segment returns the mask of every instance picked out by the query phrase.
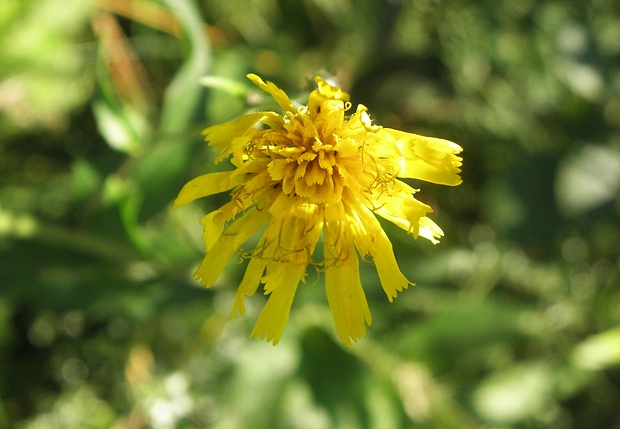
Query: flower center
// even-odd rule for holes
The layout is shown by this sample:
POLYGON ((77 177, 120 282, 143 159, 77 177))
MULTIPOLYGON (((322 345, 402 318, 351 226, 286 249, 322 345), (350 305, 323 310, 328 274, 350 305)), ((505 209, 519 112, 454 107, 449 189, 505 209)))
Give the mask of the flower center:
POLYGON ((265 150, 271 159, 268 168, 270 179, 281 183, 283 192, 288 195, 302 197, 316 204, 326 204, 339 202, 342 197, 342 192, 345 185, 343 177, 341 173, 340 156, 337 149, 339 138, 336 134, 325 134, 323 129, 318 129, 308 117, 299 113, 289 117, 290 121, 285 124, 283 129, 274 129, 264 131, 269 134, 262 137, 269 142, 265 150))

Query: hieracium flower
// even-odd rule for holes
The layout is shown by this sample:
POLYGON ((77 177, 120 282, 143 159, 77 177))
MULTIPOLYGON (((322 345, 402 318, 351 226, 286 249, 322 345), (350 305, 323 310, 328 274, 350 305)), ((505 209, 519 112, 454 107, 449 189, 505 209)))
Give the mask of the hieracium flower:
POLYGON ((295 293, 300 282, 305 282, 308 266, 314 266, 324 277, 327 298, 339 337, 347 345, 365 335, 371 316, 359 275, 359 259, 371 260, 376 268, 381 285, 389 301, 412 283, 400 272, 391 243, 375 215, 381 216, 416 237, 422 236, 435 244, 444 232, 426 215, 433 210, 413 196, 418 191, 398 178, 410 178, 451 186, 460 184, 461 147, 451 141, 407 133, 373 124, 365 106, 361 105, 348 118, 345 114, 351 107, 348 94, 319 77, 314 78, 318 86, 309 96, 308 104, 296 108, 285 93, 272 83, 250 73, 247 77, 260 88, 270 94, 284 111, 284 115, 269 111, 248 114, 236 120, 204 129, 205 138, 218 153, 217 162, 230 157, 233 171, 209 173, 195 178, 183 187, 174 203, 175 207, 209 195, 230 191, 231 200, 202 218, 206 255, 194 276, 208 288, 214 284, 231 258, 253 236, 264 229, 255 247, 243 254, 250 259, 235 297, 232 314, 244 313, 244 297, 253 295, 261 283, 268 298, 251 334, 277 344, 286 325, 295 293))

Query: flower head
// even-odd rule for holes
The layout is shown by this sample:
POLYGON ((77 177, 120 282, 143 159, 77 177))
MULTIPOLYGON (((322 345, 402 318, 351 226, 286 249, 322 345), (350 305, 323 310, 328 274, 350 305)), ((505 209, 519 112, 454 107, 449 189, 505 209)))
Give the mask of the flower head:
POLYGON ((194 276, 208 288, 213 285, 230 259, 246 241, 264 228, 256 247, 247 254, 249 262, 236 294, 232 315, 244 312, 244 297, 253 295, 261 284, 269 297, 251 334, 277 344, 285 328, 298 284, 304 282, 309 264, 324 273, 327 298, 339 337, 347 345, 365 335, 365 324, 371 325, 371 316, 359 275, 359 257, 370 259, 376 267, 382 288, 390 301, 402 290, 413 284, 399 270, 390 241, 375 215, 387 219, 416 237, 421 236, 436 244, 444 232, 426 215, 433 210, 413 196, 418 191, 398 178, 411 178, 452 186, 460 184, 461 146, 446 140, 416 135, 374 125, 365 106, 361 105, 348 118, 346 113, 351 107, 348 94, 319 77, 314 78, 318 86, 309 96, 307 105, 295 108, 287 95, 275 85, 251 74, 247 77, 260 88, 270 94, 284 111, 284 115, 268 111, 248 114, 236 120, 204 129, 205 138, 218 153, 217 162, 229 157, 235 168, 231 171, 205 174, 190 181, 183 187, 174 203, 175 207, 212 194, 230 191, 231 201, 208 214, 201 221, 207 253, 194 276))

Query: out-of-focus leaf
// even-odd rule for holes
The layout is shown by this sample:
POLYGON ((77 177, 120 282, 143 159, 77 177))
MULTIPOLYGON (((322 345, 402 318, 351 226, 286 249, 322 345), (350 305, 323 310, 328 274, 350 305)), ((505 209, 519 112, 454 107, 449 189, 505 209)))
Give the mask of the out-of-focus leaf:
POLYGON ((616 200, 620 194, 620 150, 614 147, 598 145, 586 145, 576 153, 566 158, 560 167, 556 181, 556 192, 559 205, 566 214, 573 215, 583 214, 602 205, 616 200))
POLYGON ((255 343, 240 348, 233 354, 228 357, 236 363, 237 371, 223 387, 220 400, 224 403, 225 407, 235 411, 221 416, 217 423, 210 426, 216 429, 222 429, 236 427, 272 427, 277 426, 273 413, 264 406, 269 403, 274 404, 279 403, 284 388, 288 382, 290 374, 295 371, 299 359, 297 351, 293 344, 282 343, 282 349, 276 352, 275 348, 267 349, 255 343), (260 391, 260 395, 256 394, 260 391))
POLYGON ((186 60, 167 89, 165 95, 161 115, 160 131, 164 134, 173 134, 186 132, 194 117, 201 113, 198 108, 203 93, 200 83, 200 78, 207 73, 210 63, 210 47, 200 14, 194 2, 187 0, 166 0, 166 3, 177 16, 182 26, 187 48, 186 60))
MULTIPOLYGON (((403 322, 400 326, 398 349, 407 356, 426 361, 436 371, 452 371, 456 367, 478 366, 488 364, 487 359, 493 359, 487 353, 491 345, 499 346, 500 343, 516 341, 521 335, 518 321, 519 309, 509 303, 489 299, 482 301, 455 301, 441 302, 441 309, 436 309, 422 321, 415 323, 403 322)), ((406 299, 415 301, 415 295, 406 299)))
POLYGON ((483 381, 474 394, 474 403, 478 413, 490 421, 498 423, 508 424, 521 421, 536 416, 549 407, 553 386, 550 368, 546 365, 539 363, 525 363, 494 374, 483 381))
POLYGON ((73 198, 77 201, 83 201, 95 194, 100 188, 102 181, 101 176, 94 166, 85 159, 76 159, 72 166, 72 185, 71 183, 73 198))
POLYGON ((100 11, 93 16, 93 28, 98 38, 99 46, 97 61, 97 81, 100 99, 93 103, 93 110, 101 134, 114 149, 127 153, 133 154, 148 145, 152 126, 150 122, 153 108, 153 96, 150 81, 142 63, 137 56, 125 32, 116 18, 108 13, 100 11))
POLYGON ((576 365, 581 368, 599 370, 607 368, 620 366, 620 326, 592 336, 576 346, 573 355, 573 360, 576 365))
POLYGON ((81 34, 87 28, 91 3, 80 0, 50 0, 34 1, 30 0, 18 1, 3 1, 0 11, 1 28, 0 35, 0 50, 3 56, 0 64, 0 124, 9 126, 0 128, 0 132, 5 133, 11 129, 16 133, 18 129, 29 128, 58 129, 66 126, 69 112, 86 101, 92 90, 93 72, 85 66, 83 46, 79 44, 81 34))
POLYGON ((72 391, 66 392, 53 404, 53 408, 48 413, 43 413, 30 421, 22 427, 26 429, 81 429, 87 427, 93 429, 105 429, 110 427, 114 424, 115 416, 114 412, 108 403, 98 398, 92 388, 88 387, 83 387, 72 391))
POLYGON ((218 76, 203 76, 200 80, 200 82, 203 86, 223 91, 229 96, 243 97, 247 96, 249 91, 248 86, 241 83, 235 80, 226 77, 218 76))
POLYGON ((402 419, 401 412, 394 397, 394 393, 384 384, 379 382, 371 383, 367 390, 365 400, 369 413, 369 427, 374 429, 385 428, 394 428, 399 427, 400 420, 402 419))
POLYGON ((184 62, 165 92, 158 131, 159 139, 138 162, 132 174, 143 193, 142 205, 139 211, 142 218, 147 218, 165 206, 174 198, 184 179, 184 170, 189 163, 192 148, 187 142, 200 139, 198 130, 194 125, 196 117, 201 114, 199 107, 204 88, 200 85, 200 79, 207 71, 210 64, 210 49, 204 26, 200 18, 200 13, 193 2, 188 0, 168 0, 167 4, 177 16, 183 30, 187 50, 184 62))
POLYGON ((148 125, 143 117, 129 106, 112 106, 106 101, 98 101, 93 103, 93 111, 97 121, 99 131, 106 140, 110 146, 117 150, 129 153, 133 153, 140 149, 144 142, 146 132, 148 125))
MULTIPOLYGON (((191 158, 193 148, 185 142, 167 141, 157 145, 141 158, 136 166, 132 177, 139 186, 142 197, 142 205, 140 209, 140 216, 142 220, 148 218, 169 204, 174 199, 184 183, 186 170, 191 158)), ((196 136, 187 137, 191 142, 201 139, 197 132, 196 136)))

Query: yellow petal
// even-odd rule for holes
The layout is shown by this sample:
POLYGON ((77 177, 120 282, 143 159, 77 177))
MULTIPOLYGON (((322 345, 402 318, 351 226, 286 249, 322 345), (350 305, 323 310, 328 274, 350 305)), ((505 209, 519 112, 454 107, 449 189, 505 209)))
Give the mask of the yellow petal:
POLYGON ((268 210, 272 216, 277 219, 281 219, 287 217, 291 211, 296 200, 293 196, 280 192, 275 198, 268 210))
POLYGON ((236 175, 234 171, 228 172, 221 172, 204 174, 193 179, 182 188, 173 204, 173 208, 175 208, 190 203, 196 199, 222 192, 228 190, 242 182, 244 176, 236 175))
POLYGON ((319 76, 315 76, 315 82, 317 83, 318 87, 317 91, 326 99, 348 101, 350 97, 349 94, 341 90, 339 87, 331 85, 324 79, 319 76))
POLYGON ((341 138, 349 138, 357 142, 365 142, 371 123, 369 116, 367 113, 367 108, 363 105, 359 104, 354 114, 350 116, 343 126, 341 132, 341 138))
POLYGON ((319 163, 315 162, 312 162, 306 172, 304 177, 307 185, 310 186, 317 184, 321 184, 325 181, 326 171, 320 167, 319 163))
POLYGON ((349 94, 343 91, 339 88, 328 83, 322 78, 317 76, 315 80, 319 87, 309 95, 308 102, 308 107, 311 119, 315 126, 320 137, 328 137, 335 133, 339 133, 344 122, 344 115, 345 111, 351 104, 346 103, 349 99, 349 94))
POLYGON ((244 314, 245 312, 244 301, 244 297, 254 295, 260 283, 264 271, 267 264, 267 260, 256 258, 252 258, 248 264, 241 283, 236 293, 234 305, 231 313, 231 317, 235 317, 237 313, 244 314))
POLYGON ((345 203, 344 207, 346 211, 348 227, 351 234, 352 240, 357 250, 362 257, 369 255, 374 241, 374 236, 381 227, 373 213, 361 203, 356 202, 356 205, 345 203))
POLYGON ((259 211, 252 207, 238 219, 230 225, 207 254, 199 266, 194 275, 201 283, 208 287, 213 285, 234 253, 254 234, 269 220, 269 213, 265 210, 259 211))
POLYGON ((394 197, 389 197, 383 196, 380 200, 380 207, 374 211, 377 214, 417 237, 419 233, 420 225, 420 219, 428 213, 432 211, 431 207, 417 200, 410 194, 406 194, 394 197))
POLYGON ((398 292, 413 284, 401 272, 395 259, 391 242, 385 233, 377 219, 372 212, 365 207, 361 206, 357 206, 355 211, 350 214, 350 221, 349 225, 352 235, 353 241, 360 254, 363 256, 370 254, 373 260, 379 276, 382 287, 391 302, 398 292))
POLYGON ((286 263, 270 262, 269 266, 273 272, 267 275, 268 280, 265 286, 266 290, 271 290, 270 296, 257 321, 250 335, 251 337, 264 339, 268 342, 273 341, 274 346, 278 343, 287 323, 297 286, 303 275, 294 265, 286 263))
POLYGON ((269 128, 278 130, 283 129, 285 122, 284 118, 278 113, 269 111, 264 111, 264 117, 259 121, 264 124, 269 128))
POLYGON ((430 240, 433 244, 437 244, 439 241, 438 239, 444 235, 442 229, 433 221, 427 217, 421 217, 419 223, 420 228, 419 231, 419 235, 430 240))
POLYGON ((289 170, 294 167, 289 164, 286 159, 273 159, 268 165, 268 170, 271 180, 276 181, 281 181, 290 174, 289 170))
POLYGON ((221 151, 227 148, 232 140, 235 138, 243 136, 248 130, 261 120, 264 115, 263 111, 250 114, 247 114, 236 120, 212 126, 205 129, 202 133, 205 137, 205 138, 216 150, 221 151))
POLYGON ((324 210, 324 215, 325 221, 329 222, 346 221, 344 204, 341 202, 334 204, 329 204, 325 205, 324 210))
POLYGON ((453 171, 442 171, 428 164, 422 160, 407 160, 403 158, 400 162, 400 172, 397 177, 418 179, 433 183, 451 186, 456 186, 462 183, 462 178, 456 173, 460 172, 460 168, 453 171))
MULTIPOLYGON (((366 334, 365 323, 370 325, 372 321, 367 301, 360 280, 358 255, 352 243, 348 243, 346 253, 344 260, 327 267, 325 273, 325 281, 327 298, 332 312, 337 333, 345 345, 350 346, 351 340, 356 341, 366 334)), ((325 250, 325 260, 340 252, 327 243, 339 243, 338 237, 329 237, 326 233, 325 250)))
POLYGON ((402 273, 399 268, 394 255, 392 245, 389 239, 382 229, 375 237, 374 244, 370 252, 377 270, 381 284, 390 302, 397 296, 397 292, 401 291, 414 283, 410 282, 402 273))
POLYGON ((271 95, 278 104, 282 107, 285 112, 288 111, 295 112, 295 109, 286 93, 281 89, 276 86, 276 85, 269 81, 266 83, 258 76, 254 74, 248 74, 247 77, 256 85, 263 90, 271 95))
POLYGON ((236 120, 206 128, 202 133, 205 137, 206 141, 220 153, 215 161, 216 163, 233 154, 233 164, 239 167, 242 163, 242 158, 247 143, 251 140, 255 131, 252 127, 257 123, 273 116, 280 116, 272 112, 258 112, 242 116, 242 117, 236 120))
POLYGON ((459 145, 447 140, 431 137, 427 137, 386 128, 384 128, 376 134, 377 142, 373 147, 378 151, 390 152, 378 156, 393 156, 399 168, 398 177, 419 179, 434 183, 452 186, 458 185, 463 182, 459 175, 462 162, 462 158, 456 155, 463 150, 459 145))
POLYGON ((231 220, 239 211, 239 206, 233 202, 229 202, 220 208, 211 212, 202 218, 199 223, 203 225, 203 238, 207 252, 210 250, 220 237, 227 221, 231 220))
MULTIPOLYGON (((255 202, 257 195, 252 195, 258 193, 264 194, 269 192, 269 189, 273 189, 274 182, 269 178, 269 173, 266 169, 262 171, 255 174, 247 175, 244 180, 243 185, 243 190, 242 194, 249 196, 253 196, 255 202)), ((251 164, 254 161, 250 161, 245 164, 251 164)), ((237 171, 241 171, 238 168, 237 171)))

